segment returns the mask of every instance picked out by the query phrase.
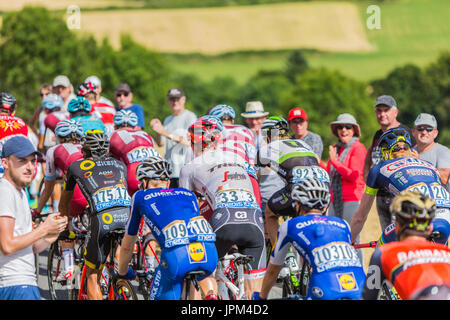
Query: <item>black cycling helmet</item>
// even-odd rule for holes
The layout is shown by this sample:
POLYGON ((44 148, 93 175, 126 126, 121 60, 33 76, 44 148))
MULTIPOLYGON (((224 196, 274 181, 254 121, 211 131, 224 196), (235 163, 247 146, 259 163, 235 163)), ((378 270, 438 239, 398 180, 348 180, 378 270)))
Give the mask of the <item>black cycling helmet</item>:
POLYGON ((81 138, 80 144, 84 150, 89 151, 93 155, 98 156, 102 156, 106 155, 106 154, 109 149, 110 142, 108 136, 101 130, 87 130, 81 138))
POLYGON ((169 180, 172 172, 171 166, 169 162, 165 159, 161 157, 156 156, 152 156, 138 164, 135 171, 137 180, 141 181, 144 179, 157 180, 161 180, 165 181, 169 180))
POLYGON ((418 191, 411 191, 405 190, 395 197, 392 202, 390 208, 391 213, 394 215, 394 219, 401 226, 399 234, 408 229, 423 233, 426 235, 430 233, 431 229, 431 222, 435 215, 435 201, 431 198, 422 194, 418 191))
POLYGON ((320 180, 313 176, 314 177, 307 177, 294 184, 291 191, 291 196, 292 200, 296 201, 302 205, 310 209, 316 209, 325 212, 329 205, 330 201, 330 194, 329 185, 326 181, 320 180))
POLYGON ((271 116, 266 119, 262 124, 261 129, 263 133, 264 131, 266 135, 266 139, 268 139, 274 136, 277 137, 285 136, 288 134, 289 130, 289 124, 284 118, 276 116, 271 116))
POLYGON ((0 104, 1 102, 0 110, 5 110, 10 114, 14 112, 17 106, 17 104, 16 100, 14 96, 6 92, 2 92, 1 94, 0 92, 0 104))
POLYGON ((405 142, 410 148, 412 145, 411 136, 407 130, 401 127, 396 127, 389 129, 382 134, 379 139, 378 144, 381 150, 384 161, 390 159, 393 151, 394 146, 399 142, 405 142))

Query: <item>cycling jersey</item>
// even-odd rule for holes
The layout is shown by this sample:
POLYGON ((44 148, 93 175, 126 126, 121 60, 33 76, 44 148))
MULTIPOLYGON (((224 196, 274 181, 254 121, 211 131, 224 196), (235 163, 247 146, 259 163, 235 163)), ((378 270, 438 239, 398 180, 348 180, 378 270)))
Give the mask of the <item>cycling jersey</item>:
POLYGON ((67 172, 64 185, 64 189, 70 191, 74 189, 77 183, 89 204, 89 207, 92 214, 96 214, 103 210, 115 207, 128 207, 131 203, 131 199, 127 191, 126 168, 123 163, 111 157, 91 157, 93 158, 81 159, 71 163, 67 172))
POLYGON ((114 123, 113 119, 116 112, 116 111, 115 107, 109 104, 99 102, 91 104, 92 108, 91 113, 96 112, 105 126, 105 133, 110 137, 114 130, 114 123))
POLYGON ((158 188, 139 191, 135 193, 132 199, 131 215, 126 227, 127 235, 137 235, 142 217, 161 247, 161 262, 156 271, 150 292, 151 300, 180 300, 183 284, 183 276, 188 272, 196 270, 204 270, 207 276, 215 270, 218 260, 217 251, 214 244, 216 237, 209 223, 200 215, 197 200, 193 193, 183 188, 167 189, 158 188))
POLYGON ((55 132, 56 125, 62 120, 69 119, 70 115, 68 112, 60 111, 56 111, 47 115, 44 119, 43 124, 43 128, 40 128, 40 133, 43 134, 45 133, 45 129, 47 128, 51 130, 53 132, 55 132))
MULTIPOLYGON (((81 150, 81 145, 78 143, 64 143, 50 148, 47 152, 46 157, 46 165, 44 177, 45 180, 55 180, 59 175, 58 170, 64 174, 68 171, 70 164, 75 161, 83 158, 81 150)), ((74 217, 79 215, 83 212, 87 205, 87 202, 78 185, 75 185, 74 193, 69 206, 69 212, 70 216, 74 217)))
POLYGON ((310 265, 313 270, 309 281, 308 290, 306 298, 316 300, 361 299, 365 278, 365 274, 357 253, 351 244, 351 237, 349 225, 345 220, 336 217, 313 214, 299 216, 285 222, 280 226, 276 243, 270 257, 270 263, 282 266, 291 244, 310 265))
POLYGON ((248 128, 242 125, 226 124, 222 133, 222 138, 220 144, 220 148, 225 151, 231 151, 237 154, 252 165, 254 165, 256 156, 256 146, 254 140, 254 135, 252 131, 248 128))
MULTIPOLYGON (((22 135, 23 136, 28 137, 28 128, 25 122, 21 119, 16 117, 2 114, 4 115, 0 115, 0 152, 1 154, 3 144, 11 137, 18 135, 22 135)), ((0 178, 3 176, 4 170, 2 165, 0 162, 0 178)))
POLYGON ((403 241, 399 241, 387 244, 380 247, 375 250, 371 259, 366 283, 363 292, 363 298, 369 300, 377 299, 378 293, 382 283, 386 279, 393 285, 400 296, 402 300, 407 300, 417 292, 431 285, 450 284, 450 250, 447 246, 423 240, 413 239, 408 239, 403 241))
POLYGON ((82 127, 84 133, 89 130, 101 130, 106 133, 106 128, 102 121, 100 119, 96 114, 92 114, 92 115, 81 116, 77 116, 70 119, 72 119, 80 123, 82 127))
POLYGON ((110 138, 110 152, 113 157, 123 162, 127 167, 127 173, 128 191, 131 197, 137 190, 140 182, 136 179, 136 175, 135 171, 138 164, 144 160, 152 156, 161 156, 154 147, 154 142, 151 136, 145 132, 127 128, 114 131, 110 138))
POLYGON ((294 168, 300 166, 305 166, 320 165, 317 158, 310 146, 301 140, 288 139, 286 140, 278 140, 262 147, 258 153, 257 158, 257 165, 261 167, 269 166, 273 170, 279 174, 284 181, 290 183, 294 177, 295 172, 294 168))

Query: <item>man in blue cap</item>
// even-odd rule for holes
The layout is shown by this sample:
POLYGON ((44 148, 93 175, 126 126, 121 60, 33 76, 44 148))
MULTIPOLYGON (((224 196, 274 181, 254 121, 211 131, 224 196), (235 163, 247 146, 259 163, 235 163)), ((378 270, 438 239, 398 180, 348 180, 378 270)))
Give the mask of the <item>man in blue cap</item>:
POLYGON ((4 143, 1 155, 1 162, 4 168, 4 175, 0 182, 0 300, 41 300, 36 278, 34 254, 44 250, 57 239, 58 235, 66 228, 67 218, 62 216, 58 213, 54 213, 48 216, 46 220, 33 230, 31 214, 26 193, 24 189, 30 185, 33 180, 36 166, 36 156, 41 154, 34 147, 29 139, 23 136, 14 136, 4 143))

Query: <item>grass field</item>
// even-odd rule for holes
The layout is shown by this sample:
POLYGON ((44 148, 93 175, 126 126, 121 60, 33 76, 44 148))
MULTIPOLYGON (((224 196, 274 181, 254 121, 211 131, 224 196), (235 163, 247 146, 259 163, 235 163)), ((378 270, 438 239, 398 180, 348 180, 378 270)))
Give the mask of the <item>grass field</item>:
POLYGON ((75 5, 82 9, 85 8, 96 8, 119 7, 137 7, 142 6, 144 2, 141 0, 76 0, 16 0, 10 1, 4 0, 0 0, 0 11, 11 11, 20 10, 26 5, 35 5, 44 6, 52 10, 66 10, 70 6, 75 5))

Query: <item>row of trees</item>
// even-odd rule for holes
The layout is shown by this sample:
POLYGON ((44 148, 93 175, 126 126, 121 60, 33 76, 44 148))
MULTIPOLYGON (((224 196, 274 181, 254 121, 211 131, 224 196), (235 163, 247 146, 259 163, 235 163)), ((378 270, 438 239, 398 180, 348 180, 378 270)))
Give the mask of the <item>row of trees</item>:
MULTIPOLYGON (((148 125, 150 118, 157 117, 162 120, 171 112, 164 98, 170 87, 181 86, 188 97, 187 107, 200 116, 212 106, 221 103, 231 104, 235 109, 238 115, 243 112, 247 101, 260 100, 271 114, 287 117, 288 111, 293 107, 301 107, 307 110, 311 130, 321 135, 326 146, 335 142, 336 138, 331 134, 329 123, 335 120, 338 114, 348 112, 355 116, 362 129, 362 141, 368 145, 373 134, 378 128, 374 114, 373 104, 377 95, 390 94, 396 98, 400 111, 399 121, 411 126, 419 112, 430 112, 437 116, 440 128, 439 142, 450 145, 449 111, 450 97, 450 53, 444 53, 432 64, 424 68, 408 65, 393 70, 387 77, 367 83, 354 80, 336 71, 310 67, 300 51, 293 51, 282 70, 274 71, 261 71, 241 86, 231 77, 219 77, 206 82, 191 74, 180 74, 173 70, 163 55, 150 51, 136 43, 129 36, 122 36, 120 50, 114 50, 106 39, 100 45, 90 36, 81 37, 70 31, 60 15, 42 8, 26 7, 22 11, 5 14, 0 35, 0 89, 14 94, 19 102, 18 115, 28 120, 40 102, 39 89, 41 84, 51 82, 57 74, 67 74, 75 87, 89 75, 96 74, 102 81, 104 95, 113 100, 114 89, 121 81, 129 82, 137 102, 144 107, 148 125)), ((239 115, 236 122, 243 122, 239 115)))

